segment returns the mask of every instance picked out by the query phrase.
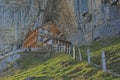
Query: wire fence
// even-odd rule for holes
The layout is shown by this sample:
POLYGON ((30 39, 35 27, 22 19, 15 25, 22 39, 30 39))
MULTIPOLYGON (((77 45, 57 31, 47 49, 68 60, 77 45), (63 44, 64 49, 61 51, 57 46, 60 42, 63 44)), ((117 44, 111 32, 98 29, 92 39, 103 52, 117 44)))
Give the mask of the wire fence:
MULTIPOLYGON (((100 55, 94 56, 94 55, 91 51, 91 49, 89 48, 85 50, 85 53, 82 53, 81 49, 79 47, 69 46, 68 47, 63 45, 64 46, 56 46, 58 47, 54 46, 47 48, 42 47, 44 48, 32 49, 22 49, 14 51, 16 52, 22 52, 20 51, 24 52, 35 51, 36 53, 36 51, 40 52, 44 53, 42 52, 46 53, 50 53, 49 55, 47 54, 45 55, 50 56, 51 53, 65 53, 66 54, 72 56, 73 59, 76 59, 82 61, 86 61, 89 63, 87 64, 92 64, 93 65, 97 68, 101 69, 105 72, 111 73, 112 74, 116 76, 119 76, 120 78, 120 73, 117 73, 112 70, 112 68, 111 70, 109 66, 113 66, 113 65, 108 64, 108 62, 110 62, 109 58, 106 58, 110 56, 106 55, 106 52, 104 51, 100 51, 102 52, 98 54, 100 55)), ((117 71, 119 69, 119 62, 117 67, 116 68, 114 65, 114 69, 115 67, 117 71), (118 69, 117 68, 118 66, 118 69)), ((10 53, 9 55, 13 54, 14 53, 10 53)), ((7 54, 6 56, 8 56, 7 54)))
POLYGON ((71 48, 70 46, 68 53, 67 51, 65 52, 73 57, 73 59, 77 59, 81 61, 87 61, 88 63, 93 65, 97 68, 101 69, 105 72, 111 73, 112 74, 116 76, 119 76, 120 78, 120 74, 112 71, 111 69, 108 69, 110 65, 108 66, 107 62, 110 61, 105 57, 107 57, 105 51, 103 51, 98 55, 100 56, 93 56, 93 53, 90 52, 90 48, 89 48, 85 51, 87 52, 83 54, 82 52, 81 54, 81 51, 79 47, 76 47, 72 46, 71 48))

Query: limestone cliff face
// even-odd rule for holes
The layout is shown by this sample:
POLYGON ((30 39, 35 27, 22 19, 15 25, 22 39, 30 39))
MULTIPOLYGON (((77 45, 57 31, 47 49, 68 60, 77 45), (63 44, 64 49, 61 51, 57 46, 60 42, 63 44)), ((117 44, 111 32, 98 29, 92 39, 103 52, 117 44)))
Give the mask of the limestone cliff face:
POLYGON ((47 7, 45 16, 46 18, 47 16, 46 21, 49 20, 49 19, 54 21, 58 27, 63 33, 64 34, 66 39, 70 41, 74 44, 82 44, 90 42, 94 40, 100 39, 103 38, 118 36, 120 36, 120 1, 118 0, 50 0, 49 4, 48 2, 48 7, 47 7), (50 5, 51 4, 53 5, 50 5))
POLYGON ((19 40, 23 40, 27 32, 30 28, 35 28, 49 21, 53 21, 57 26, 60 31, 64 34, 64 39, 71 41, 74 45, 78 45, 88 43, 88 42, 102 38, 112 37, 116 36, 120 36, 120 1, 118 0, 0 0, 0 46, 0 51, 2 51, 10 46, 7 45, 11 45, 15 43, 16 41, 16 44, 20 44, 19 41, 19 40))
POLYGON ((34 28, 41 25, 42 23, 42 8, 43 10, 45 6, 45 2, 48 0, 0 0, 0 51, 1 51, 12 48, 12 45, 15 44, 22 44, 20 43, 21 41, 19 40, 23 40, 23 39, 25 36, 30 27, 34 28))
POLYGON ((78 24, 77 23, 77 18, 74 10, 74 6, 73 3, 74 5, 73 1, 75 0, 49 0, 47 7, 46 11, 45 9, 44 23, 50 20, 51 20, 56 24, 58 28, 62 33, 64 35, 64 39, 66 39, 73 42, 75 38, 74 37, 78 38, 77 37, 80 39, 79 33, 77 29, 78 24), (77 34, 74 34, 75 33, 77 34))

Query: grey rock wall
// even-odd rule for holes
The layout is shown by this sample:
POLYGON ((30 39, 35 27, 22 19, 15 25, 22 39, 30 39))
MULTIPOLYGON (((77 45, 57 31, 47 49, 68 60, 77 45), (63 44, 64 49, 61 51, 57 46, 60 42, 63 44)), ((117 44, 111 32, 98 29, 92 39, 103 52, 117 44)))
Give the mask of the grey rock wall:
POLYGON ((94 40, 105 38, 112 37, 120 36, 120 0, 0 0, 0 53, 3 51, 7 50, 8 51, 12 50, 13 45, 16 44, 22 44, 23 40, 26 35, 26 34, 30 28, 34 29, 39 26, 49 21, 53 21, 57 26, 59 30, 63 33, 64 37, 63 38, 73 43, 73 44, 77 44, 79 45, 88 43, 94 40))
POLYGON ((1 72, 7 68, 8 68, 10 63, 13 63, 21 57, 21 55, 17 53, 10 55, 2 59, 0 59, 0 72, 1 72))
POLYGON ((47 0, 0 0, 0 51, 5 51, 8 47, 10 51, 9 45, 11 48, 13 44, 20 44, 20 43, 24 38, 26 34, 31 27, 34 28, 41 25, 42 20, 41 18, 42 14, 41 16, 41 10, 44 6, 44 2, 47 0))
POLYGON ((90 42, 94 40, 106 38, 120 36, 120 14, 119 16, 120 12, 120 4, 119 6, 120 1, 118 0, 76 0, 74 1, 76 16, 77 14, 77 21, 79 25, 78 26, 80 30, 83 34, 79 35, 84 39, 84 41, 82 40, 80 44, 82 43, 86 43, 90 42), (84 18, 89 21, 86 22, 84 19, 84 18), (85 6, 87 7, 84 7, 85 6))
MULTIPOLYGON (((70 41, 74 44, 76 45, 76 44, 80 45, 82 44, 86 44, 94 40, 106 38, 115 37, 120 36, 120 0, 63 0, 50 0, 50 1, 47 8, 46 13, 45 15, 49 17, 48 19, 55 21, 56 24, 60 30, 65 36, 65 40, 66 39, 70 41), (52 5, 52 6, 50 5, 51 3, 52 5)), ((47 21, 46 17, 45 20, 47 21)))

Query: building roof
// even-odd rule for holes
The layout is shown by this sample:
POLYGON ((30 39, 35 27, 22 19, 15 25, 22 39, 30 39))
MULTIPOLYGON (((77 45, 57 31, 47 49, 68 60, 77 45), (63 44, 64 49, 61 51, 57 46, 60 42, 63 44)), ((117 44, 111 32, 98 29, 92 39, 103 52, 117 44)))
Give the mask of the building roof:
POLYGON ((51 21, 47 23, 42 26, 37 28, 37 31, 39 29, 43 29, 48 31, 52 33, 52 36, 56 37, 55 36, 56 34, 60 34, 60 32, 57 28, 55 24, 54 25, 51 21))

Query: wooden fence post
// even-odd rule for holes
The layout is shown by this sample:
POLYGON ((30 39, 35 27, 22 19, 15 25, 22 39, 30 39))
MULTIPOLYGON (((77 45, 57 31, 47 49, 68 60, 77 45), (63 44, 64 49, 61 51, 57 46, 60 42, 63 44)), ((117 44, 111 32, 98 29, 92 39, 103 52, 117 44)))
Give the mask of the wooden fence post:
POLYGON ((64 51, 64 46, 62 44, 62 49, 61 49, 63 53, 64 51))
POLYGON ((105 54, 104 50, 103 52, 102 50, 102 65, 103 71, 106 71, 107 70, 106 65, 105 54))
POLYGON ((60 46, 58 44, 58 52, 60 52, 60 46))
POLYGON ((66 52, 66 46, 64 44, 64 52, 66 52))
POLYGON ((62 52, 62 46, 60 46, 60 52, 62 52))
POLYGON ((61 53, 62 51, 62 46, 61 44, 60 51, 61 53))
POLYGON ((71 53, 71 47, 69 47, 69 56, 71 53))
POLYGON ((61 47, 61 52, 64 52, 63 48, 63 44, 61 47))
POLYGON ((82 61, 82 56, 79 48, 79 53, 80 61, 82 61))
POLYGON ((59 46, 60 44, 58 39, 58 52, 60 52, 59 50, 59 46))
POLYGON ((91 63, 90 54, 90 49, 88 47, 87 51, 88 57, 88 63, 90 64, 91 63))
POLYGON ((56 47, 56 51, 58 54, 58 44, 56 47))
POLYGON ((73 47, 73 59, 75 59, 75 47, 73 47))
POLYGON ((67 54, 69 54, 69 47, 67 47, 67 54))

